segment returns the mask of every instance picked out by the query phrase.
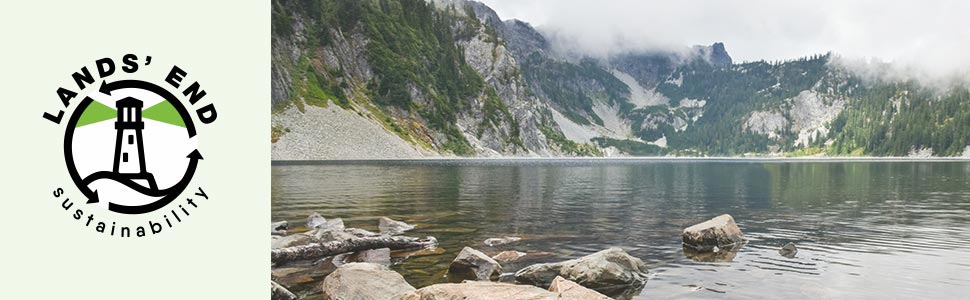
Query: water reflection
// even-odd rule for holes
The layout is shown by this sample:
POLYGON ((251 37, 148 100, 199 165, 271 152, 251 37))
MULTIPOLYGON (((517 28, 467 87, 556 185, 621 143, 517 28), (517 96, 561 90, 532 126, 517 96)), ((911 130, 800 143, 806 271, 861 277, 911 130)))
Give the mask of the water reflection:
POLYGON ((970 291, 970 186, 970 164, 959 162, 819 162, 785 163, 749 161, 710 162, 622 161, 463 161, 443 162, 282 165, 273 166, 273 219, 301 223, 310 212, 317 211, 325 216, 343 217, 347 225, 375 230, 378 216, 388 216, 419 225, 414 235, 434 235, 440 239, 444 253, 410 258, 392 268, 402 272, 410 283, 419 286, 446 281, 441 275, 462 246, 473 246, 491 254, 504 250, 552 253, 539 261, 556 261, 580 256, 617 245, 649 263, 653 277, 638 298, 761 298, 766 295, 797 298, 917 298, 954 299, 970 291), (688 258, 679 242, 682 228, 722 213, 732 214, 750 242, 729 258, 688 258), (525 240, 512 244, 488 248, 482 242, 489 237, 520 236, 525 240), (798 245, 798 255, 792 258, 780 256, 777 249, 790 241, 798 245))

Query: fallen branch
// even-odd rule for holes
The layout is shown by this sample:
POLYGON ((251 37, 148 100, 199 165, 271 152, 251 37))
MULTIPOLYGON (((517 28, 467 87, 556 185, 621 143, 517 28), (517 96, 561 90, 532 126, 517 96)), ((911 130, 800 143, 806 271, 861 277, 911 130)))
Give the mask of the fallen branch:
POLYGON ((436 245, 437 241, 434 237, 420 238, 401 236, 383 236, 353 238, 351 239, 321 243, 315 243, 272 250, 271 255, 271 262, 275 265, 293 261, 306 260, 312 260, 343 253, 374 249, 387 248, 394 250, 418 248, 428 247, 436 245))

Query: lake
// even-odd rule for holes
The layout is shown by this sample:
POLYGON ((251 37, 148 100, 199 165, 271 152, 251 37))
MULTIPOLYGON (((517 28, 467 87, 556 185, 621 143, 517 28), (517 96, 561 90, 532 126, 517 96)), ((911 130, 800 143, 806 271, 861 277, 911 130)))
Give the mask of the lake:
POLYGON ((655 160, 567 160, 447 160, 275 163, 272 168, 272 220, 288 220, 292 226, 305 223, 307 215, 315 211, 328 218, 342 217, 347 226, 375 230, 380 215, 418 225, 408 236, 436 236, 444 253, 407 258, 391 266, 416 288, 447 281, 443 275, 451 261, 465 245, 491 254, 503 250, 548 253, 547 261, 558 261, 582 256, 617 245, 649 265, 651 277, 637 299, 760 299, 764 298, 821 299, 966 299, 970 293, 970 162, 884 161, 655 160), (680 236, 684 228, 724 213, 732 214, 749 241, 733 258, 699 262, 684 255, 680 236), (486 248, 484 239, 505 236, 523 237, 521 242, 486 248), (800 249, 794 259, 780 256, 777 249, 791 241, 800 249))

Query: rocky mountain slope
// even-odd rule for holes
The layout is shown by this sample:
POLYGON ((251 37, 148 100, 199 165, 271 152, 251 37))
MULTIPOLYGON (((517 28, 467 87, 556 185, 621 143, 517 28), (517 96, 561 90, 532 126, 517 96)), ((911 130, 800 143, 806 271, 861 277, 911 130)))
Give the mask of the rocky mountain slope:
POLYGON ((685 48, 680 51, 629 52, 605 57, 593 57, 552 46, 549 36, 520 20, 501 20, 493 10, 478 2, 459 0, 307 0, 273 2, 272 80, 274 159, 324 159, 438 156, 574 156, 655 155, 728 156, 751 154, 764 155, 892 155, 929 154, 951 156, 970 154, 970 97, 966 86, 956 85, 946 89, 924 87, 914 81, 864 80, 842 67, 837 56, 827 54, 780 62, 733 62, 723 43, 685 48))

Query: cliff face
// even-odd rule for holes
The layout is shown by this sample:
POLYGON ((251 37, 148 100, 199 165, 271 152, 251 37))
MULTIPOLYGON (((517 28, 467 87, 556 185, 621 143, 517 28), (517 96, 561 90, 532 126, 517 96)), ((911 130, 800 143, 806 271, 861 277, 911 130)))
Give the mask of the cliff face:
POLYGON ((723 43, 687 48, 677 52, 635 51, 604 57, 592 57, 553 48, 543 32, 519 20, 501 20, 493 10, 479 2, 460 0, 307 0, 273 2, 272 81, 274 159, 319 159, 446 156, 736 155, 759 153, 905 155, 931 148, 936 155, 962 155, 970 140, 970 102, 966 87, 957 86, 945 91, 932 91, 914 82, 863 81, 834 62, 832 55, 820 55, 788 61, 734 63, 723 43))

